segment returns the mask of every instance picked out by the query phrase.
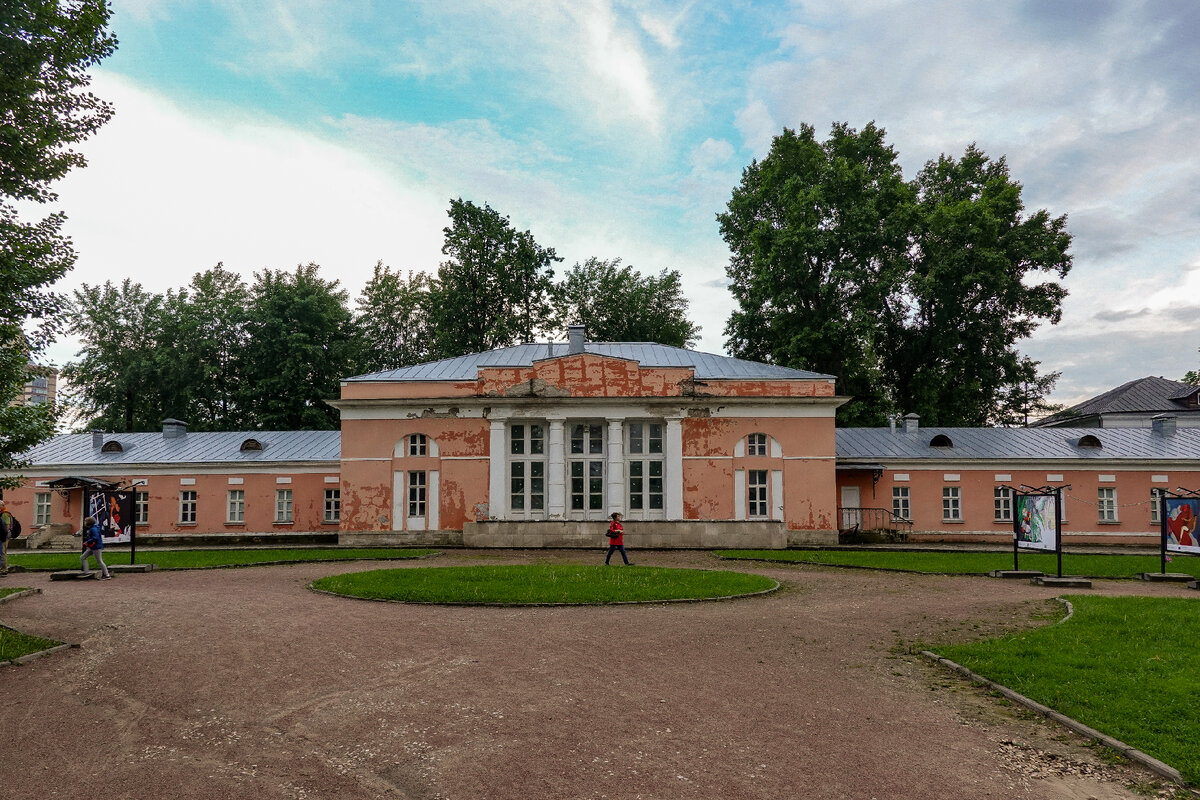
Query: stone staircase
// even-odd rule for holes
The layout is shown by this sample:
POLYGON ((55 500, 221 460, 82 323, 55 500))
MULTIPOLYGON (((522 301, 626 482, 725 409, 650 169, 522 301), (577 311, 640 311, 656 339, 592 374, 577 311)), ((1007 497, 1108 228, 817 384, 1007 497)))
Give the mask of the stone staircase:
POLYGON ((40 526, 14 542, 10 542, 10 548, 14 544, 23 545, 24 550, 79 550, 81 545, 79 537, 75 536, 71 525, 64 523, 57 523, 40 526))

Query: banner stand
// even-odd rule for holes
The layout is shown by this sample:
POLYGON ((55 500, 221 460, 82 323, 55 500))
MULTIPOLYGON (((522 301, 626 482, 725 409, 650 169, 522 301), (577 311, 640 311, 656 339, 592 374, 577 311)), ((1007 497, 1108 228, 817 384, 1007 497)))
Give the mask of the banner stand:
POLYGON ((1021 549, 1055 553, 1057 557, 1057 577, 1062 580, 1062 507, 1063 491, 1070 485, 1034 487, 1023 485, 1019 487, 1007 487, 1013 495, 1013 541, 1014 571, 1019 573, 1019 554, 1021 549))
POLYGON ((1166 566, 1171 553, 1187 555, 1200 555, 1200 536, 1196 530, 1200 522, 1200 491, 1190 490, 1180 487, 1176 490, 1163 489, 1159 494, 1160 542, 1160 573, 1139 573, 1136 577, 1143 580, 1162 582, 1190 582, 1196 589, 1194 576, 1187 573, 1167 573, 1166 566))

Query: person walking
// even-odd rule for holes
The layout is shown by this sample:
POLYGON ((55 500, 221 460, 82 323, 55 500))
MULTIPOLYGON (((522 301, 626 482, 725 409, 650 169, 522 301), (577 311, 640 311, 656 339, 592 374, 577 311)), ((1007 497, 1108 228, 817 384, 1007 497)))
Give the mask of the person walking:
POLYGON ((101 555, 104 546, 102 531, 95 518, 90 516, 84 519, 82 535, 83 541, 83 550, 81 558, 81 566, 83 574, 90 574, 88 562, 89 557, 95 557, 97 563, 101 570, 101 579, 110 579, 112 576, 101 555))
POLYGON ((605 561, 606 565, 610 564, 610 559, 614 551, 619 551, 625 565, 632 565, 628 558, 625 550, 623 541, 624 531, 621 521, 622 516, 619 511, 611 513, 611 521, 607 533, 609 545, 605 561))
POLYGON ((0 498, 0 575, 8 574, 8 563, 7 558, 8 540, 12 536, 15 525, 15 521, 8 509, 5 501, 0 498))

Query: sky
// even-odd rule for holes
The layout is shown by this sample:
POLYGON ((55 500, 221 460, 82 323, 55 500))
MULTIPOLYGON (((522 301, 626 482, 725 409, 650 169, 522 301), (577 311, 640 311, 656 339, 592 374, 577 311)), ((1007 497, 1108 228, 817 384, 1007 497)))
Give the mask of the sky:
MULTIPOLYGON (((179 287, 218 262, 252 280, 254 272, 315 262, 356 298, 379 260, 395 269, 437 271, 450 198, 488 204, 563 258, 560 270, 590 258, 619 258, 645 273, 679 270, 701 335, 697 350, 725 353, 723 329, 734 302, 726 287, 728 252, 716 222, 747 164, 768 154, 773 135, 808 122, 823 139, 835 121, 883 126, 908 179, 941 153, 957 157, 973 142, 992 158, 1006 157, 1028 210, 1067 216, 1074 260, 1060 324, 1042 326, 1020 349, 1061 376, 1053 400, 1070 404, 1147 374, 1177 379, 1200 366, 1200 56, 1200 3, 1132 0, 725 2, 634 0, 111 0, 118 51, 93 70, 92 91, 115 104, 115 118, 80 148, 90 163, 56 185, 79 260, 59 291, 130 277, 156 293, 179 287)), ((59 365, 73 356, 79 342, 67 338, 48 353, 59 365)))

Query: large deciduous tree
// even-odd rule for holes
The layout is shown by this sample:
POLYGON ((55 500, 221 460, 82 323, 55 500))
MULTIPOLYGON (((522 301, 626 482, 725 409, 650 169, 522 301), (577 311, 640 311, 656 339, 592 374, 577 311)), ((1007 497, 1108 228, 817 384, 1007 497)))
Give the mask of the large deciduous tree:
POLYGON ((406 277, 379 262, 375 265, 372 278, 366 283, 357 301, 357 320, 364 347, 364 368, 369 371, 379 371, 422 362, 431 358, 433 354, 428 312, 431 278, 425 271, 409 272, 406 277))
POLYGON ((630 342, 653 342, 678 347, 692 346, 699 334, 699 328, 687 318, 688 302, 683 293, 679 271, 665 269, 657 276, 643 275, 628 265, 622 266, 619 258, 605 261, 593 257, 568 269, 557 288, 562 322, 584 324, 590 339, 597 341, 630 342))
POLYGON ((448 214, 452 223, 444 229, 445 238, 442 252, 447 258, 440 266, 429 299, 428 313, 432 329, 436 356, 445 358, 507 346, 522 341, 532 341, 534 336, 553 327, 553 262, 559 260, 553 249, 538 245, 529 231, 517 232, 507 218, 486 204, 481 207, 460 198, 452 200, 448 214))
MULTIPOLYGON (((90 79, 85 70, 112 52, 117 42, 106 30, 110 10, 105 0, 8 0, 0 4, 0 310, 0 471, 21 467, 20 453, 53 433, 53 413, 50 406, 9 406, 8 400, 18 395, 27 376, 25 366, 39 355, 53 336, 62 301, 48 288, 72 267, 75 257, 69 241, 60 232, 65 217, 59 212, 30 223, 21 219, 15 201, 49 202, 56 198, 50 186, 73 168, 84 164, 83 156, 71 149, 97 130, 112 114, 110 106, 86 91, 90 79)), ((0 487, 17 485, 19 478, 0 479, 0 487)))
POLYGON ((266 270, 256 273, 247 320, 241 394, 252 428, 266 430, 309 429, 336 429, 339 425, 339 413, 324 401, 338 395, 340 378, 361 372, 361 346, 348 305, 348 296, 337 280, 327 281, 318 276, 319 267, 313 263, 296 267, 295 272, 266 270))
POLYGON ((729 350, 738 357, 836 375, 841 393, 854 397, 839 413, 840 422, 849 425, 875 422, 889 405, 881 352, 879 314, 894 296, 906 263, 914 204, 913 191, 904 181, 893 149, 884 141, 884 131, 872 124, 860 131, 837 123, 826 141, 819 141, 810 125, 777 136, 767 157, 748 166, 724 213, 718 215, 721 232, 732 252, 729 266, 730 288, 738 304, 726 326, 729 350))
POLYGON ((826 142, 818 142, 809 126, 777 136, 767 157, 748 166, 725 211, 718 218, 732 254, 728 272, 738 307, 726 325, 730 348, 736 355, 835 374, 841 392, 855 397, 839 413, 840 425, 880 424, 890 412, 917 412, 926 423, 941 425, 1015 424, 1042 407, 1057 375, 1039 375, 1038 364, 1017 352, 1016 345, 1044 321, 1058 322, 1065 289, 1053 278, 1065 276, 1072 265, 1064 217, 1053 218, 1044 210, 1025 215, 1020 184, 1012 181, 1004 158, 992 161, 972 144, 960 160, 944 156, 928 163, 914 180, 905 183, 882 130, 870 124, 861 133, 837 123, 826 142))

